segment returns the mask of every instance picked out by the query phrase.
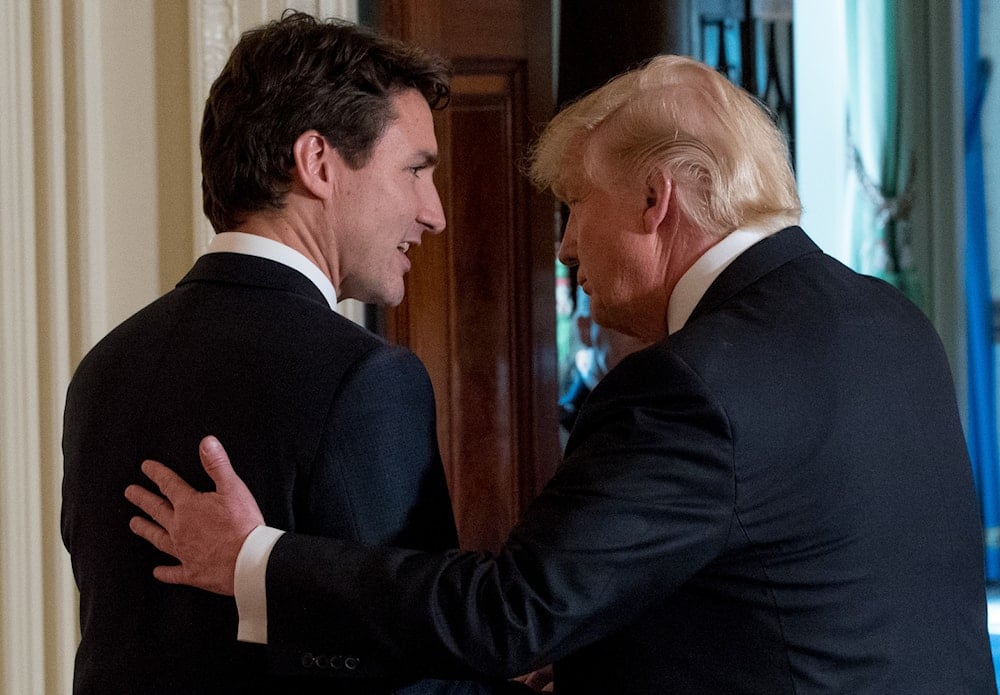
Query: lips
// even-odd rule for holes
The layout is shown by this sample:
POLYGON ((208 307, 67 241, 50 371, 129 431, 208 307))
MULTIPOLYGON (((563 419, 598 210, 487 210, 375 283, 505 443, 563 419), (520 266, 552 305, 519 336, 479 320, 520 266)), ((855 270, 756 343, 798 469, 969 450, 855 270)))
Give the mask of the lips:
POLYGON ((397 249, 401 251, 404 255, 408 252, 410 245, 410 243, 404 241, 397 246, 397 249))

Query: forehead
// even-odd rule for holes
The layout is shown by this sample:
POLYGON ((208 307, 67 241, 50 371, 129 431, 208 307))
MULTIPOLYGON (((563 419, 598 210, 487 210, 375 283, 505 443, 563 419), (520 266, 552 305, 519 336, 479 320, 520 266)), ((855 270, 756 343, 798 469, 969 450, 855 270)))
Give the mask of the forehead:
POLYGON ((590 184, 591 180, 587 163, 588 158, 589 140, 583 133, 579 133, 570 140, 561 156, 558 177, 552 182, 552 191, 557 198, 565 201, 571 198, 579 197, 585 188, 590 184))

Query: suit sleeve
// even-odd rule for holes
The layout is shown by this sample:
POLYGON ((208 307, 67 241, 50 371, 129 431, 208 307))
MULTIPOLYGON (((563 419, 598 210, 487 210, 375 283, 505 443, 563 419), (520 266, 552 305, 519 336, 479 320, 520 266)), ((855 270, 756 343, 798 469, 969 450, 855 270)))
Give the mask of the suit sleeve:
MULTIPOLYGON (((436 437, 434 396, 429 378, 420 360, 406 349, 382 345, 366 353, 343 378, 329 411, 314 462, 302 472, 295 490, 295 528, 326 536, 347 539, 366 545, 390 544, 409 549, 434 550, 457 547, 457 536, 436 437)), ((268 613, 268 641, 272 672, 321 677, 366 678, 384 676, 386 671, 371 668, 357 657, 364 650, 364 639, 313 639, 310 632, 296 634, 302 625, 299 612, 286 613, 279 609, 268 613)), ((269 606, 273 597, 280 599, 288 585, 287 579, 267 570, 266 591, 269 606)), ((375 686, 367 682, 361 689, 375 686)))
POLYGON ((645 351, 626 360, 599 385, 584 408, 568 444, 564 464, 522 518, 497 556, 457 551, 426 553, 386 548, 366 550, 354 544, 287 533, 277 544, 269 562, 269 614, 300 614, 314 638, 344 634, 363 635, 370 650, 364 657, 384 669, 402 668, 452 675, 471 671, 499 677, 520 673, 560 658, 627 625, 652 601, 671 592, 722 552, 732 528, 734 489, 732 434, 723 408, 708 394, 696 374, 667 352, 645 351), (271 577, 282 577, 283 591, 270 594, 271 577))

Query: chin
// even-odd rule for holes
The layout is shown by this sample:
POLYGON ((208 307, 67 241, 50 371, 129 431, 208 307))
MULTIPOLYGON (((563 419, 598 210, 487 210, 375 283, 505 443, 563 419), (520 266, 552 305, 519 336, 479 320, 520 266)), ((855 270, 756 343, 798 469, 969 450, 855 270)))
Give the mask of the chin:
POLYGON ((378 297, 370 301, 369 303, 375 303, 387 307, 396 307, 400 305, 405 297, 405 289, 401 287, 400 288, 379 293, 378 297))
POLYGON ((357 291, 354 295, 349 295, 361 302, 386 307, 396 307, 403 301, 405 294, 405 285, 399 282, 399 285, 369 286, 363 291, 357 291))

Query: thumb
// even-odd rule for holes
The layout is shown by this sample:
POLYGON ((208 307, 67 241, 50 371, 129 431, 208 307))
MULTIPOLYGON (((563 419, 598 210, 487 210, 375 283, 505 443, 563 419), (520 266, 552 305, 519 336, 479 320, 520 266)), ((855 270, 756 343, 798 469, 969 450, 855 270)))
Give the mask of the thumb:
POLYGON ((199 453, 203 467, 215 484, 216 491, 223 500, 231 515, 231 521, 243 520, 241 542, 255 527, 264 523, 263 517, 254 497, 243 481, 233 469, 228 455, 220 442, 213 436, 207 436, 200 442, 199 453))
POLYGON ((217 491, 231 484, 237 477, 233 469, 227 453, 218 439, 210 435, 201 440, 199 448, 199 455, 204 469, 214 482, 217 491))

